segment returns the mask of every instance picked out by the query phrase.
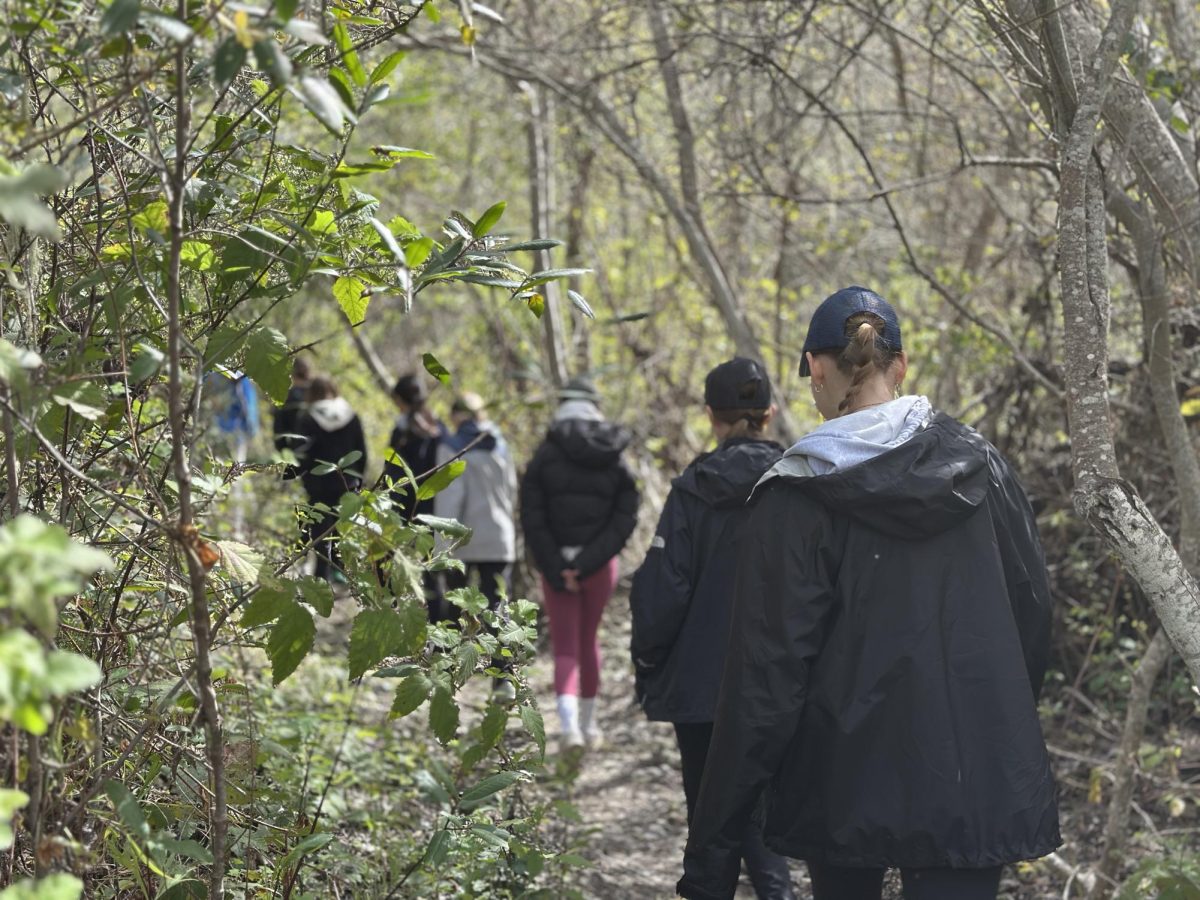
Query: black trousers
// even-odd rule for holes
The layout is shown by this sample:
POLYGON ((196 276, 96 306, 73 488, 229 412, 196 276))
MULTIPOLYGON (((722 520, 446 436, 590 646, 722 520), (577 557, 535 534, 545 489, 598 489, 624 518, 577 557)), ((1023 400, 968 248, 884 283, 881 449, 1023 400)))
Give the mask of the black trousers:
POLYGON ((327 579, 333 566, 341 567, 341 560, 337 545, 335 526, 338 520, 338 515, 335 511, 322 515, 310 512, 310 515, 320 515, 320 518, 309 519, 304 526, 305 537, 312 547, 316 557, 315 572, 316 578, 327 579))
MULTIPOLYGON (((901 869, 904 900, 996 900, 1002 867, 984 869, 955 869, 947 868, 901 869)), ((815 900, 881 900, 884 869, 857 869, 808 863, 815 900)))
MULTIPOLYGON (((757 895, 762 900, 793 900, 795 895, 792 889, 786 860, 766 847, 762 839, 761 822, 753 819, 742 842, 742 858, 757 895)), ((674 723, 681 759, 682 776, 686 800, 689 826, 691 822, 700 787, 713 730, 713 723, 674 723)))

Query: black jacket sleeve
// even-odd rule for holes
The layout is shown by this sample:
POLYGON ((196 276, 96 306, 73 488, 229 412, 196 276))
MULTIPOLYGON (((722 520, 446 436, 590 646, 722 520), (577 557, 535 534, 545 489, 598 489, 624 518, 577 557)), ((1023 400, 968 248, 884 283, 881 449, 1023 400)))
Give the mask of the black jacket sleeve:
POLYGON ((604 528, 582 548, 571 566, 579 572, 579 578, 586 577, 600 569, 621 551, 636 526, 639 497, 634 477, 624 460, 620 459, 616 464, 619 478, 616 496, 610 517, 604 528))
POLYGON ((526 469, 519 491, 522 526, 527 544, 541 573, 556 590, 563 590, 565 586, 560 574, 567 567, 556 539, 551 530, 548 515, 548 499, 540 476, 548 456, 553 452, 545 442, 538 449, 526 469))
POLYGON ((992 481, 998 485, 998 501, 993 507, 993 527, 998 541, 1008 594, 1025 661, 1025 665, 1035 698, 1040 696, 1049 657, 1052 615, 1052 604, 1043 550, 1037 530, 1035 514, 1023 489, 1008 463, 996 456, 992 460, 992 481))
POLYGON ((355 415, 350 424, 351 432, 350 438, 351 444, 351 452, 355 450, 361 452, 361 457, 347 467, 347 476, 355 478, 361 483, 365 476, 368 465, 368 450, 363 425, 360 417, 355 415))
POLYGON ((787 486, 768 486, 752 511, 739 558, 730 641, 704 777, 690 829, 678 894, 690 900, 728 900, 734 896, 739 872, 740 844, 762 791, 776 771, 798 725, 807 697, 810 664, 822 647, 835 596, 836 564, 831 546, 832 525, 826 510, 787 486))
POLYGON ((666 660, 686 617, 693 590, 693 541, 684 498, 679 490, 672 490, 667 499, 653 540, 643 563, 634 575, 630 597, 632 617, 631 652, 635 666, 640 670, 653 669, 666 660))

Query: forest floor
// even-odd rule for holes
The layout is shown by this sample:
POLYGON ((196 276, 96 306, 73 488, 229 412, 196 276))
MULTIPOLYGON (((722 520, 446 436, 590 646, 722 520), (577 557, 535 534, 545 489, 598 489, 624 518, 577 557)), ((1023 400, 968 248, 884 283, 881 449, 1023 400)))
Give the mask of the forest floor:
MULTIPOLYGON (((629 628, 627 583, 623 583, 611 602, 602 625, 603 677, 598 707, 606 743, 585 757, 577 778, 564 791, 581 815, 583 828, 589 832, 580 853, 594 864, 580 875, 580 887, 587 898, 646 900, 673 897, 686 839, 686 811, 673 729, 666 723, 648 722, 634 700, 633 675, 628 658, 629 628)), ((1041 900, 1061 896, 1061 883, 1039 864, 1021 870, 1006 869, 999 900, 1041 900)), ((531 676, 547 725, 548 753, 556 753, 558 732, 552 677, 553 662, 547 646, 532 668, 531 676)), ((810 897, 807 874, 802 863, 792 862, 793 880, 800 898, 810 897)), ((900 900, 899 878, 890 872, 883 897, 900 900)), ((743 874, 737 898, 756 897, 747 877, 743 874)))

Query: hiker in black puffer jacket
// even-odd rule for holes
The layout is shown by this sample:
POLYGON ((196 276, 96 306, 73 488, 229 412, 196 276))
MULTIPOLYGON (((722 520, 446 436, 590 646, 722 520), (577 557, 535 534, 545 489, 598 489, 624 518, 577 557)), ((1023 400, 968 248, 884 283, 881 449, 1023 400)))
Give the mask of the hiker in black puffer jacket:
POLYGON ((315 576, 343 581, 334 530, 338 519, 338 508, 343 494, 360 490, 367 461, 367 450, 361 421, 345 399, 339 395, 336 385, 330 377, 318 376, 310 383, 307 396, 308 406, 297 427, 303 441, 298 452, 300 473, 310 504, 328 507, 327 511, 315 512, 307 527, 307 534, 316 555, 315 576), (335 467, 328 472, 325 463, 335 467), (342 460, 346 460, 344 465, 337 467, 342 460))
POLYGON ((639 495, 632 475, 620 455, 631 439, 627 430, 605 420, 598 407, 599 395, 587 378, 574 378, 560 394, 561 402, 549 432, 527 468, 520 490, 521 518, 526 540, 543 578, 543 592, 555 659, 555 683, 564 749, 573 750, 598 743, 601 735, 595 719, 595 701, 600 681, 600 656, 597 635, 602 613, 617 581, 617 556, 635 527, 639 495))
MULTIPOLYGON (((631 649, 637 675, 637 696, 649 720, 673 722, 678 742, 689 824, 692 818, 711 739, 731 617, 738 549, 747 517, 746 501, 758 480, 782 455, 783 447, 763 436, 774 413, 768 376, 759 362, 739 357, 717 366, 705 379, 705 407, 719 447, 696 458, 673 483, 647 557, 635 575, 630 599, 633 621, 631 649)), ((795 900, 786 860, 764 847, 760 823, 752 823, 745 834, 740 853, 759 898, 766 900, 795 900)))

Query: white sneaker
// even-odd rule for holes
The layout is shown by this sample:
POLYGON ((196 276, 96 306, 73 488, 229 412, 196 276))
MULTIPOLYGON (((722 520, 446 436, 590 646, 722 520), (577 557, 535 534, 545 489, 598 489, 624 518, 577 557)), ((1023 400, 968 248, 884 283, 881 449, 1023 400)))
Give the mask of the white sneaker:
POLYGON ((571 755, 575 754, 585 746, 585 739, 583 733, 577 729, 573 729, 563 733, 560 737, 560 750, 563 755, 571 755))
POLYGON ((582 739, 585 747, 591 750, 596 750, 602 748, 605 742, 605 737, 603 732, 599 727, 593 726, 582 732, 582 739))

